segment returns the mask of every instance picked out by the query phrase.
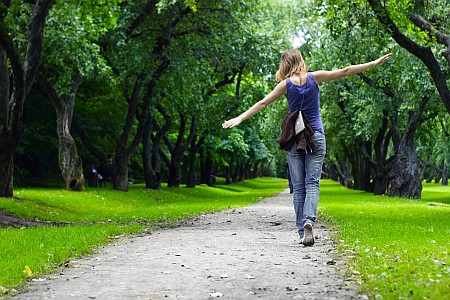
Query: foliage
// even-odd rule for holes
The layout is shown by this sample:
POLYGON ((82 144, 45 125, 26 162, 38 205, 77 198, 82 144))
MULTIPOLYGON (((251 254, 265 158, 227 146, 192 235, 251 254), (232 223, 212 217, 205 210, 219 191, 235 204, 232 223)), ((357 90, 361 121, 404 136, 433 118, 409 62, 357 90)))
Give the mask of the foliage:
MULTIPOLYGON (((376 18, 367 1, 347 1, 332 0, 328 1, 315 1, 308 8, 309 15, 306 19, 310 27, 303 46, 306 60, 311 70, 341 68, 348 65, 370 61, 385 53, 394 52, 393 58, 389 62, 379 67, 367 70, 361 77, 354 76, 321 85, 322 116, 327 137, 327 162, 339 165, 353 148, 359 154, 361 143, 369 143, 373 149, 381 145, 375 142, 384 121, 388 123, 387 137, 396 130, 401 134, 405 129, 411 113, 418 109, 420 103, 427 97, 431 98, 425 110, 425 120, 444 108, 436 104, 439 98, 428 71, 424 64, 417 58, 398 46, 385 31, 376 18), (362 80, 363 76, 370 81, 362 80)), ((421 32, 409 21, 406 12, 412 9, 412 1, 395 2, 388 0, 387 5, 398 20, 411 28, 411 34, 421 32)), ((441 137, 443 132, 439 127, 428 125, 426 130, 419 130, 418 136, 424 132, 441 137)), ((421 147, 426 150, 418 154, 428 154, 421 158, 438 155, 439 151, 429 148, 425 141, 421 147)), ((387 158, 393 159, 395 154, 392 143, 390 141, 387 158)), ((374 151, 368 148, 368 155, 374 160, 374 151)), ((440 51, 438 44, 433 44, 433 51, 440 51)), ((434 10, 428 7, 427 13, 432 14, 434 10)), ((437 14, 442 8, 436 8, 437 14)), ((445 112, 439 118, 445 117, 445 112)))
POLYGON ((58 91, 63 95, 67 95, 71 84, 75 76, 79 71, 84 78, 96 76, 107 73, 109 68, 101 54, 98 42, 103 35, 116 26, 118 17, 118 6, 121 0, 103 0, 101 1, 85 1, 80 5, 79 1, 59 1, 53 8, 48 16, 44 39, 43 52, 43 68, 45 73, 55 85, 58 91))
POLYGON ((450 137, 449 133, 450 127, 450 116, 439 103, 437 103, 427 117, 426 121, 419 131, 417 151, 421 158, 432 163, 438 167, 449 166, 450 162, 450 152, 448 151, 450 148, 450 137))
POLYGON ((60 174, 58 164, 58 140, 56 136, 54 127, 56 123, 55 113, 51 113, 54 109, 49 101, 38 91, 32 90, 24 106, 24 136, 16 151, 15 160, 15 184, 18 186, 23 186, 28 183, 31 178, 43 180, 43 177, 59 178, 60 174))
MULTIPOLYGON (((322 114, 328 141, 327 161, 339 163, 346 148, 354 147, 357 140, 374 142, 386 110, 388 118, 396 117, 399 131, 405 128, 410 110, 416 109, 423 96, 432 96, 430 111, 446 116, 437 103, 437 95, 424 65, 393 42, 376 19, 367 1, 357 0, 303 1, 300 6, 298 1, 237 0, 225 1, 144 0, 136 1, 103 0, 78 2, 73 1, 57 2, 49 15, 44 42, 43 73, 55 83, 60 93, 66 94, 75 74, 80 71, 85 77, 77 95, 75 115, 95 145, 106 154, 115 154, 124 127, 134 83, 142 83, 137 109, 132 121, 131 136, 136 135, 144 100, 150 99, 150 113, 159 124, 164 124, 164 118, 155 107, 160 103, 172 119, 172 125, 166 136, 173 144, 178 136, 181 116, 186 117, 188 129, 192 121, 196 124, 197 142, 206 136, 205 148, 222 167, 229 164, 230 153, 222 151, 221 147, 235 139, 220 128, 222 122, 244 111, 261 99, 275 86, 274 74, 282 51, 299 44, 310 70, 342 68, 347 65, 371 60, 386 52, 395 52, 393 57, 387 64, 364 73, 380 86, 393 90, 397 96, 393 99, 354 76, 321 86, 322 114)), ((236 157, 267 163, 277 156, 282 169, 285 162, 276 142, 279 136, 280 123, 286 112, 286 102, 281 99, 240 126, 242 139, 249 151, 237 151, 236 157)), ((388 8, 402 29, 425 45, 431 43, 435 54, 443 50, 431 37, 424 35, 407 19, 407 13, 412 11, 421 12, 428 19, 434 19, 444 33, 449 25, 442 21, 448 10, 445 5, 431 5, 440 1, 432 0, 422 9, 413 1, 387 2, 388 8)), ((438 146, 430 141, 443 138, 440 120, 427 122, 427 130, 420 130, 420 154, 433 153, 427 159, 437 163, 447 162, 443 157, 447 143, 438 146), (436 132, 436 136, 426 136, 428 131, 436 132)), ((24 32, 31 5, 13 1, 6 20, 14 33, 24 32)), ((47 140, 43 132, 33 129, 27 124, 26 134, 20 155, 36 156, 26 153, 35 140, 33 134, 41 137, 36 140, 47 140)), ((90 161, 96 159, 84 148, 78 147, 83 160, 90 161)), ((134 165, 142 165, 140 153, 136 153, 132 159, 134 165)), ((160 150, 170 157, 168 149, 164 143, 160 150)), ((18 40, 26 38, 24 34, 15 34, 18 40)), ((35 160, 49 160, 39 154, 35 160)), ((130 137, 125 143, 128 147, 132 141, 130 137)), ((25 107, 30 114, 34 107, 25 107)), ((187 138, 189 131, 185 130, 183 138, 187 138)))
POLYGON ((178 2, 182 3, 187 7, 188 7, 194 11, 195 13, 197 10, 197 5, 196 0, 182 0, 184 1, 178 0, 160 0, 156 5, 158 9, 159 13, 160 12, 164 10, 171 9, 169 8, 178 2))

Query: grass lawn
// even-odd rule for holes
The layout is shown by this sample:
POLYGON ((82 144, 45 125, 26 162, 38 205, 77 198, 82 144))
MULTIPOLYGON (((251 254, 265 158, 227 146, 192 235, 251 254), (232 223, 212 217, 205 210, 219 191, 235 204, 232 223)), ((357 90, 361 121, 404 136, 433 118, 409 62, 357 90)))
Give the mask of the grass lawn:
POLYGON ((67 191, 63 189, 35 188, 16 189, 14 193, 15 199, 1 199, 0 208, 6 211, 27 219, 36 219, 63 222, 111 222, 118 223, 167 221, 185 218, 195 214, 208 213, 232 207, 244 206, 255 202, 260 199, 278 192, 287 186, 286 179, 260 178, 231 185, 227 185, 220 183, 213 187, 202 185, 192 188, 164 188, 160 190, 147 190, 143 184, 131 185, 128 192, 121 192, 107 188, 92 188, 80 193, 67 191))
POLYGON ((214 187, 198 186, 193 189, 184 188, 174 189, 164 188, 158 191, 144 189, 144 185, 132 185, 127 193, 104 188, 90 189, 84 192, 69 192, 63 189, 35 188, 15 189, 15 199, 0 198, 0 209, 27 219, 35 219, 62 222, 71 222, 71 226, 12 229, 0 229, 0 299, 3 290, 8 290, 23 283, 26 279, 37 278, 74 258, 91 253, 98 246, 108 243, 110 237, 125 234, 136 233, 148 228, 173 224, 175 221, 195 215, 213 212, 228 208, 245 206, 284 190, 287 186, 286 179, 259 178, 231 185, 220 183, 214 187))
MULTIPOLYGON (((147 190, 141 185, 132 185, 128 194, 104 188, 90 189, 81 193, 68 192, 62 189, 36 188, 15 189, 15 199, 0 199, 0 209, 26 218, 73 223, 69 226, 16 229, 0 229, 0 290, 20 286, 26 279, 37 278, 74 258, 91 253, 98 246, 108 243, 111 236, 136 233, 150 227, 167 226, 178 220, 199 214, 208 213, 231 207, 245 206, 278 192, 287 187, 286 179, 261 178, 227 186, 221 182, 216 187, 198 186, 194 189, 183 188, 175 189, 164 188, 158 191, 147 190)), ((332 181, 322 180, 321 185, 321 200, 319 206, 320 213, 338 233, 336 239, 343 257, 348 263, 348 274, 372 299, 449 299, 450 291, 450 187, 432 184, 425 184, 421 201, 386 197, 347 189, 332 181)))
POLYGON ((336 239, 343 257, 348 260, 349 274, 355 282, 361 285, 361 289, 368 292, 371 297, 378 299, 450 299, 450 205, 450 187, 425 183, 421 200, 400 199, 349 190, 332 181, 324 180, 321 183, 321 196, 319 211, 339 233, 336 239))

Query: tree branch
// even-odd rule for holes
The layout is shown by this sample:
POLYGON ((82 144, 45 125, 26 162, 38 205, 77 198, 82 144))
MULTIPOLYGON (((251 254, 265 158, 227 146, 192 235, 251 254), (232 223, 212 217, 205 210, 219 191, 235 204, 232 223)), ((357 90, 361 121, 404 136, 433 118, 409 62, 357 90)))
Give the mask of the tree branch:
POLYGON ((391 18, 385 6, 378 0, 367 0, 379 21, 386 26, 388 32, 400 46, 408 51, 421 60, 427 67, 437 89, 441 99, 450 114, 450 90, 446 82, 445 76, 441 69, 439 64, 432 51, 429 47, 424 47, 419 45, 403 34, 399 29, 391 18))
POLYGON ((26 77, 25 82, 25 95, 27 94, 33 83, 37 72, 41 62, 42 43, 45 23, 48 13, 55 0, 42 0, 40 1, 36 1, 35 7, 30 17, 28 28, 28 40, 26 53, 25 66, 26 77))
POLYGON ((17 48, 14 44, 11 38, 6 29, 3 18, 0 22, 0 45, 6 53, 8 58, 11 65, 14 86, 18 86, 23 87, 25 84, 25 72, 19 52, 17 48))
MULTIPOLYGON (((101 164, 106 166, 109 165, 108 160, 109 162, 107 155, 96 146, 91 140, 87 133, 83 128, 79 120, 75 116, 72 123, 73 127, 77 133, 81 140, 83 145, 88 151, 90 153, 97 158, 97 159, 101 164)), ((112 175, 112 171, 110 169, 111 173, 112 175)))
POLYGON ((396 93, 392 90, 386 86, 381 86, 376 82, 375 82, 372 80, 367 76, 362 73, 358 73, 357 75, 368 85, 381 90, 388 96, 393 99, 396 99, 396 93))
POLYGON ((424 31, 428 32, 430 35, 435 37, 437 42, 447 47, 447 50, 442 53, 448 64, 450 67, 450 35, 445 34, 441 32, 428 22, 419 15, 417 14, 411 14, 410 16, 410 20, 418 27, 424 31))
POLYGON ((161 150, 163 149, 159 149, 159 152, 160 156, 166 164, 169 169, 170 167, 170 160, 164 151, 161 150))
POLYGON ((64 108, 64 106, 63 102, 61 98, 58 94, 55 88, 41 72, 39 72, 36 77, 36 82, 37 84, 48 98, 51 102, 57 111, 61 112, 64 108))

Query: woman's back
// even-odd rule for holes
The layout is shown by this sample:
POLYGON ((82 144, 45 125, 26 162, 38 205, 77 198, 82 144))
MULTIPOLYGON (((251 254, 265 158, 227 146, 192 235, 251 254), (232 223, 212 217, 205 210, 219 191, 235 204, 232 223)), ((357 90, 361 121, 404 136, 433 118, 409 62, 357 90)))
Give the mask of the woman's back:
POLYGON ((300 109, 308 120, 314 130, 318 131, 324 134, 323 124, 320 115, 320 93, 319 88, 312 74, 308 72, 306 76, 298 77, 300 76, 295 76, 286 79, 286 88, 287 92, 286 95, 288 102, 289 112, 300 109))

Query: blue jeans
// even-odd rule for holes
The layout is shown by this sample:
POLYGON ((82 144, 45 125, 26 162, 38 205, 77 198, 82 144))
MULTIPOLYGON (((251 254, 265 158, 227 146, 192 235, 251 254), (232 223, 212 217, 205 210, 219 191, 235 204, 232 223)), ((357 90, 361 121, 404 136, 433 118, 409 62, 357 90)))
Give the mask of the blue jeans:
POLYGON ((295 150, 296 146, 295 143, 290 151, 286 151, 291 181, 293 188, 293 200, 296 217, 296 223, 300 237, 303 237, 304 233, 303 225, 307 223, 315 225, 317 208, 319 200, 319 182, 321 175, 323 162, 326 151, 326 142, 325 135, 316 131, 312 137, 318 148, 316 152, 310 153, 299 153, 295 150))

